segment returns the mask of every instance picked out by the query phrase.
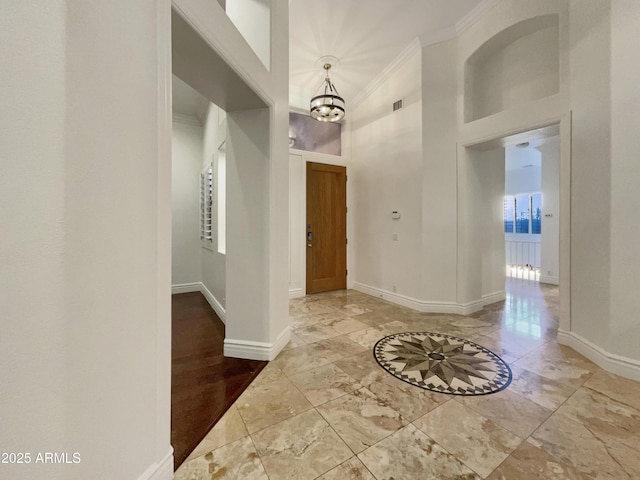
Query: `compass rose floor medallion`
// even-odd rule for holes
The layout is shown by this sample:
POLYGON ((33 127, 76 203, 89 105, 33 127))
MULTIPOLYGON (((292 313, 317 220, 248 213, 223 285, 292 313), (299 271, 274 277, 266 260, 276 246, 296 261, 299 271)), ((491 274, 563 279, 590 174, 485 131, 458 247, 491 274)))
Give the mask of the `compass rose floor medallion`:
POLYGON ((381 366, 392 375, 408 383, 430 391, 458 395, 481 395, 499 392, 510 384, 512 377, 511 369, 499 356, 487 349, 471 341, 448 335, 428 332, 409 332, 390 335, 379 340, 374 347, 374 357, 381 366))

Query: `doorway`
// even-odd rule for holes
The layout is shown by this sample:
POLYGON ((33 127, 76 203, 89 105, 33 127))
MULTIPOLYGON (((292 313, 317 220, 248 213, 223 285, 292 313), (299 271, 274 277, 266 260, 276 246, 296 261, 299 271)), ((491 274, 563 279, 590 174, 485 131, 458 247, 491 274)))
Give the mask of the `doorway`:
POLYGON ((309 162, 307 166, 307 174, 306 259, 306 294, 315 293, 346 288, 347 281, 346 252, 347 241, 346 232, 346 215, 347 211, 346 202, 346 167, 309 162))
MULTIPOLYGON (((544 259, 551 260, 553 256, 541 245, 540 282, 560 285, 560 329, 570 329, 570 193, 571 189, 570 174, 571 161, 570 146, 571 119, 568 114, 542 126, 485 136, 481 142, 477 140, 464 145, 460 151, 459 170, 463 173, 459 178, 459 193, 460 211, 464 218, 472 219, 459 244, 459 260, 462 273, 467 270, 469 282, 462 275, 459 288, 470 297, 490 297, 484 283, 485 277, 492 281, 491 286, 504 285, 506 259, 505 244, 505 224, 503 200, 505 194, 504 183, 495 180, 488 188, 487 178, 491 176, 483 157, 493 158, 499 151, 503 157, 506 146, 528 143, 544 150, 547 144, 550 151, 543 153, 543 157, 554 156, 555 166, 542 174, 551 176, 552 182, 546 196, 544 188, 540 216, 542 231, 547 233, 547 239, 555 240, 556 258, 552 260, 555 267, 548 267, 544 259), (493 198, 491 210, 491 250, 487 250, 486 245, 478 245, 471 240, 483 237, 488 224, 482 222, 488 216, 482 211, 487 209, 486 198, 493 198), (548 207, 552 198, 556 206, 545 209, 545 202, 548 207), (476 285, 482 285, 483 292, 478 292, 476 285), (501 280, 493 273, 500 271, 501 280), (550 227, 549 221, 556 223, 550 227)), ((505 172, 504 163, 501 172, 498 168, 500 163, 499 159, 493 159, 494 177, 505 172)), ((530 229, 532 224, 530 219, 528 224, 530 229)))

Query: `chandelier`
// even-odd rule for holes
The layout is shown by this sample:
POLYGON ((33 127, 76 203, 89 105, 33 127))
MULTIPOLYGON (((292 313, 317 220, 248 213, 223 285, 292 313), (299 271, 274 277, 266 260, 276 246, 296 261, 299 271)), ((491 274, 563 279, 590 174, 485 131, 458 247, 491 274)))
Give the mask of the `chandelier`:
POLYGON ((345 115, 345 102, 343 98, 339 96, 338 92, 331 80, 329 74, 331 64, 325 63, 323 68, 326 70, 326 76, 319 89, 320 91, 324 86, 324 92, 310 99, 310 113, 311 117, 319 121, 326 122, 337 122, 343 119, 345 115))

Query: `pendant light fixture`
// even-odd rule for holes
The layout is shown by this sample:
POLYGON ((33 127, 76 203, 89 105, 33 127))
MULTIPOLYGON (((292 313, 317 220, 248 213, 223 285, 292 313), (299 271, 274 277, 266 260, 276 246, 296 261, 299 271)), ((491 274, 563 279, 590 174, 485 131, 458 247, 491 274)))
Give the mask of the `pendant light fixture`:
POLYGON ((326 122, 338 122, 344 118, 345 114, 345 102, 343 98, 339 96, 338 92, 331 80, 329 75, 329 71, 332 65, 329 63, 325 63, 323 68, 326 70, 326 77, 318 90, 324 89, 322 93, 313 97, 310 102, 310 113, 311 117, 319 121, 326 122))

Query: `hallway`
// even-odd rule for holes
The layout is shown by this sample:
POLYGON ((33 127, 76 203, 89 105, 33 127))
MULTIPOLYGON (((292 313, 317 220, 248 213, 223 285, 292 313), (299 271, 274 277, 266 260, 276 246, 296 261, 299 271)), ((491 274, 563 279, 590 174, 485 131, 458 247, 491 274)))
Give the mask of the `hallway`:
POLYGON ((269 363, 176 473, 175 480, 230 478, 279 480, 388 479, 404 480, 427 479, 631 479, 640 477, 640 462, 636 456, 640 427, 640 384, 607 373, 571 349, 557 345, 558 288, 511 278, 507 283, 507 299, 469 316, 421 313, 350 290, 318 294, 291 301, 292 340, 275 361, 269 363), (401 382, 382 369, 371 353, 376 341, 395 332, 436 332, 471 340, 497 353, 512 368, 513 382, 504 390, 490 395, 464 396, 435 393, 401 382))

